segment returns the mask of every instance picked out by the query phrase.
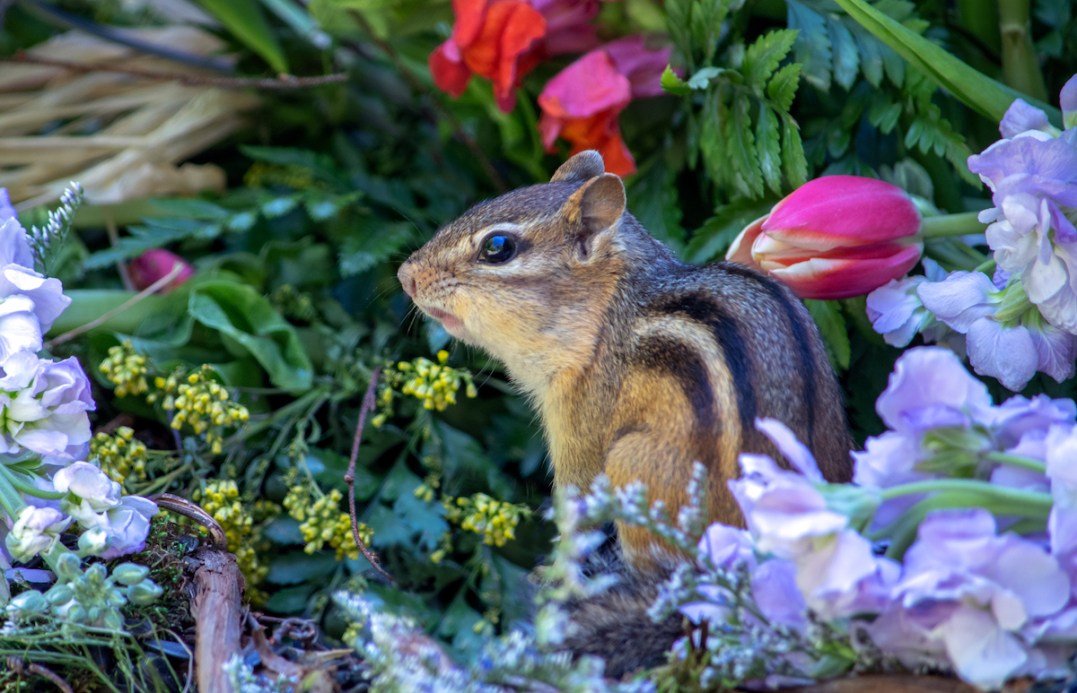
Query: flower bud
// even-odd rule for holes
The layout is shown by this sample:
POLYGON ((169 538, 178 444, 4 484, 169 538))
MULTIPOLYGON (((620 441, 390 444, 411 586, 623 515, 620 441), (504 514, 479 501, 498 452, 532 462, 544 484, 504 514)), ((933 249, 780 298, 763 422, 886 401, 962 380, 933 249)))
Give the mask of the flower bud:
POLYGON ((802 298, 837 299, 865 294, 891 280, 905 275, 918 261, 922 252, 921 217, 912 200, 897 186, 874 179, 851 176, 829 176, 810 181, 779 202, 768 215, 754 222, 742 231, 727 252, 727 259, 757 268, 784 283, 802 298))
POLYGON ((143 581, 128 588, 128 598, 131 603, 137 606, 145 606, 153 603, 163 594, 163 590, 151 580, 143 580, 143 581))
POLYGON ((135 289, 142 290, 150 286, 170 273, 178 264, 180 268, 176 276, 160 289, 161 293, 166 293, 178 287, 187 281, 194 273, 193 267, 181 257, 167 250, 161 249, 152 249, 144 253, 130 262, 128 266, 128 272, 135 289))
POLYGON ((18 617, 25 617, 44 614, 48 608, 48 603, 42 593, 36 590, 28 590, 12 598, 8 606, 8 610, 18 617))
POLYGON ((75 554, 68 552, 63 552, 56 560, 54 567, 56 573, 59 579, 65 582, 69 582, 82 576, 81 560, 75 554))
POLYGON ((149 573, 148 567, 132 563, 124 563, 113 568, 112 573, 113 579, 120 584, 127 586, 131 586, 140 583, 146 578, 149 573))
POLYGON ((44 595, 46 600, 53 606, 61 606, 71 601, 74 597, 74 591, 68 584, 62 583, 53 586, 44 595))

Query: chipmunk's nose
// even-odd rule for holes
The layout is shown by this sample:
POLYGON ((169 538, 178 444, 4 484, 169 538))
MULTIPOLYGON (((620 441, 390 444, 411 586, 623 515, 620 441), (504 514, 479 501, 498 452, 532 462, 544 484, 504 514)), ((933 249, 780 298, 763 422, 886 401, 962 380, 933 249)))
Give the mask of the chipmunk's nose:
POLYGON ((407 261, 400 266, 397 275, 404 291, 409 297, 414 298, 416 290, 415 269, 414 263, 407 261))

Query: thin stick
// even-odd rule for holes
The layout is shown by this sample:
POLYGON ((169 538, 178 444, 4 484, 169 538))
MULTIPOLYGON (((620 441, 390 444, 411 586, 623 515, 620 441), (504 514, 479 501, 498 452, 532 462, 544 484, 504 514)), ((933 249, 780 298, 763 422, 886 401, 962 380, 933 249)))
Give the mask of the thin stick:
POLYGON ((110 72, 164 81, 175 81, 185 85, 210 86, 232 89, 253 88, 264 90, 280 90, 299 89, 322 86, 329 84, 345 82, 348 76, 343 73, 306 77, 299 77, 283 74, 275 78, 241 78, 219 77, 178 72, 155 70, 106 63, 84 64, 65 60, 39 57, 20 52, 12 59, 0 60, 0 63, 9 62, 35 64, 54 67, 81 73, 91 73, 110 72))
POLYGON ((64 693, 74 693, 73 689, 67 682, 54 672, 42 665, 34 663, 27 663, 17 657, 11 657, 7 658, 7 666, 17 674, 21 675, 25 673, 33 674, 47 679, 51 682, 64 693))
POLYGON ((375 391, 380 375, 381 367, 376 367, 371 374, 370 382, 362 401, 359 413, 348 466, 344 479, 348 487, 349 510, 353 539, 365 558, 379 573, 391 583, 395 580, 382 568, 376 555, 366 547, 360 536, 356 511, 355 494, 355 468, 362 440, 362 435, 367 415, 376 406, 375 391))
POLYGON ((58 336, 44 344, 44 348, 50 350, 56 346, 71 340, 105 323, 113 317, 123 312, 165 286, 185 269, 183 263, 177 262, 168 273, 120 305, 107 311, 97 318, 58 336))

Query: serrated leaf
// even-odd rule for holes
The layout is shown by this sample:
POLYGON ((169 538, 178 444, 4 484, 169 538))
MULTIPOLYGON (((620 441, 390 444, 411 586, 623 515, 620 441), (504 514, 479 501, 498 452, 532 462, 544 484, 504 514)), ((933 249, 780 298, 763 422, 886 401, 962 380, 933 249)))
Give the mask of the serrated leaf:
POLYGON ((300 148, 258 146, 254 145, 241 145, 240 150, 244 155, 254 160, 288 167, 293 166, 309 170, 316 176, 325 180, 336 179, 337 171, 331 158, 323 154, 300 148))
POLYGON ((830 39, 823 16, 797 0, 787 0, 788 11, 787 20, 789 27, 799 30, 793 48, 796 61, 803 65, 803 76, 813 86, 822 91, 829 91, 831 82, 832 54, 830 39))
POLYGON ((873 87, 880 87, 883 76, 883 67, 882 46, 871 34, 858 24, 853 24, 850 28, 854 38, 859 56, 861 70, 865 78, 873 87))
POLYGON ((773 204, 770 200, 760 202, 742 200, 718 207, 712 216, 698 229, 694 232, 691 242, 686 246, 685 257, 688 262, 699 264, 721 258, 734 239, 748 224, 766 214, 773 204))
POLYGON ((798 63, 790 63, 780 68, 767 85, 767 96, 775 105, 778 110, 786 112, 790 109, 798 88, 802 66, 798 63))
POLYGON ((704 90, 709 87, 712 79, 722 73, 724 69, 713 67, 707 67, 701 69, 694 74, 686 83, 689 88, 693 90, 704 90))
POLYGON ((675 172, 667 166, 659 156, 643 164, 637 174, 631 177, 628 183, 629 199, 633 200, 632 212, 648 231, 656 238, 678 253, 684 248, 685 232, 681 225, 682 212, 679 203, 675 172))
POLYGON ((257 0, 200 0, 200 4, 213 15, 237 38, 265 60, 277 74, 289 72, 288 63, 283 51, 265 17, 257 0))
POLYGON ((769 31, 746 48, 743 69, 745 80, 749 86, 754 86, 760 89, 770 78, 781 62, 789 53, 797 38, 797 32, 794 28, 769 31))
POLYGON ((846 324, 837 301, 808 300, 804 302, 820 330, 827 352, 832 364, 836 370, 843 371, 848 369, 851 357, 851 347, 846 324))
POLYGON ((687 83, 674 72, 671 67, 667 65, 660 78, 660 85, 663 90, 671 95, 680 96, 685 96, 691 93, 692 90, 687 83))
POLYGON ((803 144, 799 132, 799 127, 793 117, 787 114, 781 114, 782 128, 782 150, 783 170, 786 177, 792 187, 798 187, 804 184, 807 180, 808 165, 804 152, 803 144))
POLYGON ((411 238, 412 226, 406 221, 386 224, 365 224, 342 241, 338 261, 341 274, 345 277, 357 275, 367 271, 381 263, 386 262, 407 245, 411 238))
POLYGON ((756 154, 760 171, 767 187, 777 195, 782 192, 780 139, 778 118, 773 111, 761 102, 758 111, 755 134, 756 154))
POLYGON ((1061 124, 1061 112, 1057 108, 1026 96, 976 70, 945 50, 862 0, 835 0, 849 15, 915 67, 924 72, 963 103, 995 122, 999 122, 1014 100, 1020 98, 1044 111, 1053 122, 1061 124))
POLYGON ((731 126, 726 142, 731 149, 733 163, 738 175, 735 186, 746 196, 753 198, 761 197, 764 191, 762 174, 756 154, 750 114, 750 102, 746 96, 740 96, 733 102, 731 126))
POLYGON ((839 18, 827 17, 827 25, 832 49, 833 71, 833 79, 846 90, 850 89, 858 76, 859 68, 859 58, 857 46, 850 31, 839 18))

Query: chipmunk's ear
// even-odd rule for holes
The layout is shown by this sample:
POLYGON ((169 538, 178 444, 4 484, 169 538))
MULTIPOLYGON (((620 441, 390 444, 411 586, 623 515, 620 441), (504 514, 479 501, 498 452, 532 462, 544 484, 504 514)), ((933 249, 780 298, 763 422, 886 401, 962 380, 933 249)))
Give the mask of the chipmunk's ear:
POLYGON ((604 171, 604 163, 600 154, 594 150, 585 150, 573 156, 560 166, 551 178, 551 182, 565 182, 584 181, 602 175, 604 171))
POLYGON ((603 233, 614 228, 625 211, 626 205, 626 197, 623 182, 617 175, 604 173, 587 181, 569 197, 562 209, 562 213, 574 232, 574 239, 580 259, 585 261, 592 255, 599 244, 608 241, 613 233, 603 233))

